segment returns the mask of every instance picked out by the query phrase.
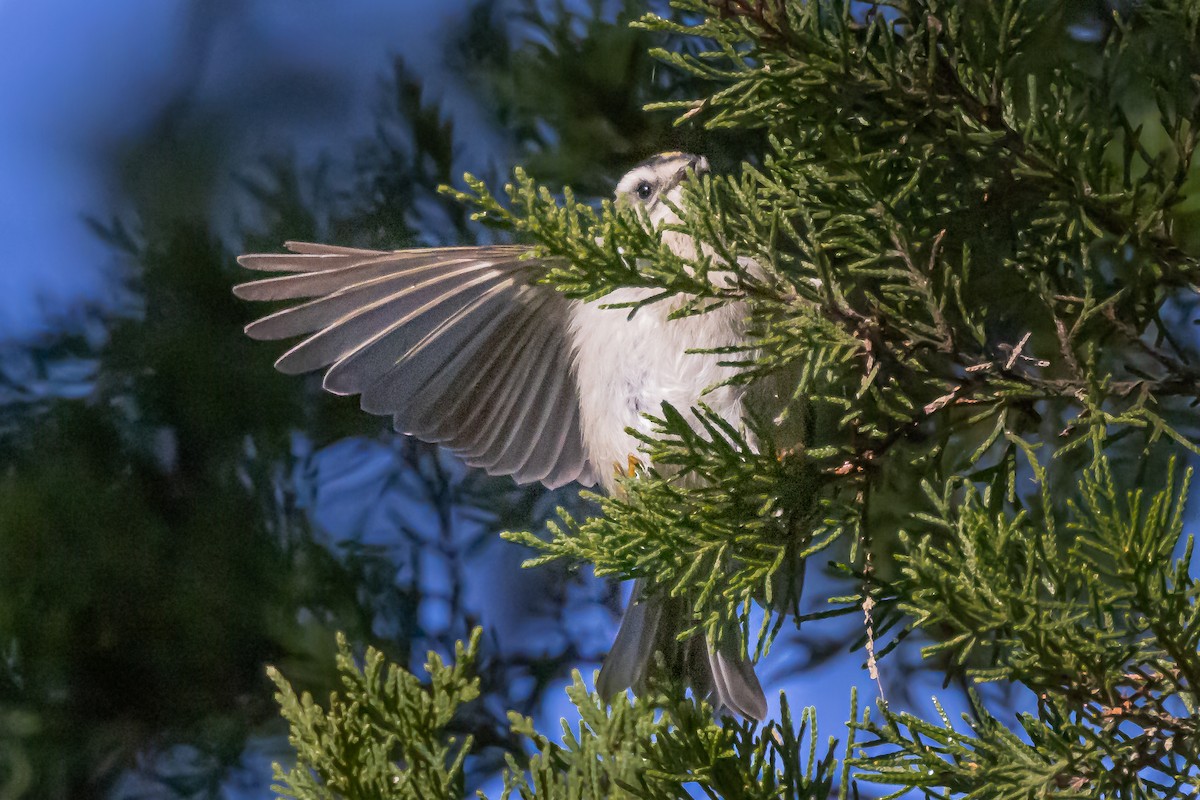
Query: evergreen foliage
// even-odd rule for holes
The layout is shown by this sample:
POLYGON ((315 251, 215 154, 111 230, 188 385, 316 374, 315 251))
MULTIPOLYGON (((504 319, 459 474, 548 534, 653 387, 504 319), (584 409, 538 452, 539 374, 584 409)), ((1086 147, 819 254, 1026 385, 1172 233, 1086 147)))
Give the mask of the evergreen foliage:
MULTIPOLYGON (((536 754, 526 763, 510 755, 507 791, 548 798, 619 796, 822 797, 874 783, 936 797, 1167 797, 1194 793, 1200 773, 1195 711, 1200 698, 1200 614, 1184 511, 1188 482, 1175 466, 1197 450, 1197 354, 1190 328, 1200 275, 1196 148, 1200 127, 1200 5, 1192 0, 1153 0, 1116 7, 1046 0, 970 3, 912 0, 886 3, 676 0, 671 16, 646 15, 637 25, 682 44, 654 51, 661 62, 705 87, 703 95, 659 103, 684 125, 762 135, 766 147, 732 173, 691 182, 679 230, 713 247, 692 260, 672 253, 632 210, 555 195, 521 172, 501 200, 476 179, 457 198, 475 206, 477 219, 521 236, 554 262, 544 279, 573 297, 591 298, 628 284, 691 295, 680 315, 738 299, 751 305, 755 348, 726 355, 744 367, 743 380, 771 380, 788 403, 739 429, 699 410, 704 431, 692 432, 677 409, 663 408, 647 466, 585 523, 567 514, 548 536, 511 535, 540 551, 533 564, 563 559, 694 599, 695 625, 712 635, 739 619, 747 646, 764 653, 782 625, 839 614, 865 615, 863 659, 871 670, 888 670, 887 653, 916 645, 948 681, 1001 682, 1031 691, 1037 706, 1010 721, 973 689, 970 714, 929 720, 881 701, 876 715, 851 713, 842 764, 817 753, 812 715, 755 727, 713 719, 672 690, 605 708, 577 682, 569 694, 579 714, 558 744, 517 716, 513 731, 532 740, 536 754), (806 561, 833 557, 847 592, 821 614, 797 613, 806 561), (668 478, 682 470, 704 477, 703 489, 680 491, 668 478), (751 604, 768 610, 762 629, 752 631, 751 604), (798 442, 780 434, 796 422, 798 442)), ((322 775, 417 769, 411 761, 374 767, 343 748, 328 754, 297 736, 300 763, 322 775)), ((290 786, 296 797, 327 797, 328 783, 290 786)), ((438 738, 427 718, 404 734, 417 742, 438 738)), ((456 701, 433 690, 433 708, 449 712, 456 701)))
MULTIPOLYGON (((761 728, 751 723, 718 724, 708 706, 669 696, 617 700, 612 707, 586 688, 578 672, 567 692, 580 717, 576 726, 564 720, 560 743, 535 730, 532 719, 513 712, 508 716, 513 733, 525 739, 533 754, 524 765, 510 754, 501 797, 632 798, 675 800, 703 792, 704 796, 734 800, 777 797, 824 798, 838 785, 832 740, 822 758, 812 713, 806 711, 796 729, 785 701, 780 721, 761 728)), ((340 638, 339 670, 344 689, 331 697, 326 712, 307 693, 299 697, 277 672, 272 671, 283 715, 290 722, 292 742, 302 757, 299 766, 286 772, 277 766, 278 792, 297 798, 434 798, 463 796, 463 764, 473 742, 469 736, 461 743, 448 732, 461 706, 479 695, 479 682, 470 675, 478 654, 478 628, 467 645, 457 644, 454 663, 448 666, 432 651, 426 666, 430 681, 425 687, 410 673, 388 664, 381 653, 369 648, 360 668, 345 640, 340 638)))
POLYGON ((413 674, 386 662, 383 653, 370 648, 361 671, 355 664, 345 638, 339 636, 338 668, 344 684, 344 697, 334 696, 327 714, 306 694, 299 697, 274 669, 268 671, 279 690, 277 698, 290 727, 293 746, 312 755, 316 773, 300 767, 285 773, 277 768, 277 778, 288 783, 288 791, 307 796, 350 797, 461 797, 464 789, 463 761, 471 745, 470 736, 462 743, 442 735, 461 705, 479 697, 479 679, 467 673, 475 660, 481 631, 476 629, 468 645, 457 644, 454 664, 447 667, 436 653, 430 653, 426 667, 431 682, 427 691, 413 674))

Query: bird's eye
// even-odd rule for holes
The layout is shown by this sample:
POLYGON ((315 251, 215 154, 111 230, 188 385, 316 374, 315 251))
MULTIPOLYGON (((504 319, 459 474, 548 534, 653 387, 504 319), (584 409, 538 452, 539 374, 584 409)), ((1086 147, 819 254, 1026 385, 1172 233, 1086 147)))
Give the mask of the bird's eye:
POLYGON ((643 200, 649 199, 653 192, 653 189, 650 183, 646 181, 643 181, 638 184, 636 191, 637 197, 643 200))

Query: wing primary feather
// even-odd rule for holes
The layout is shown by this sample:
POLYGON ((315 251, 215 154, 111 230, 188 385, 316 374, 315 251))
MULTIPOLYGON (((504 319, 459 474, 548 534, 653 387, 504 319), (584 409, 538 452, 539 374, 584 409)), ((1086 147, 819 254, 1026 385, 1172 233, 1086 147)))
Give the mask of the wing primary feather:
MULTIPOLYGON (((394 265, 399 271, 432 261, 458 259, 493 260, 505 259, 524 260, 520 258, 531 250, 525 245, 494 245, 475 247, 451 247, 386 251, 368 250, 301 243, 288 243, 295 246, 290 253, 256 254, 241 255, 237 259, 240 266, 257 271, 306 273, 353 267, 384 261, 394 265)), ((234 294, 241 297, 245 287, 263 281, 254 281, 234 287, 234 294)), ((529 267, 533 267, 539 262, 528 260, 529 267)))
POLYGON ((500 290, 511 283, 511 278, 485 274, 464 283, 456 285, 407 313, 392 325, 376 331, 375 326, 359 325, 342 326, 322 349, 326 353, 338 353, 336 360, 326 374, 323 385, 328 390, 342 395, 365 391, 381 376, 391 371, 399 360, 448 318, 452 318, 480 299, 500 290))
POLYGON ((537 262, 522 259, 511 253, 480 248, 483 252, 467 253, 458 250, 431 254, 383 253, 372 258, 347 260, 342 257, 280 255, 284 259, 304 259, 303 270, 292 274, 275 276, 234 286, 234 295, 247 300, 270 300, 297 299, 344 294, 373 286, 382 281, 398 280, 415 283, 439 277, 441 273, 466 265, 474 265, 478 268, 489 267, 519 273, 535 269, 537 262))
POLYGON ((563 448, 551 471, 541 478, 542 483, 552 489, 556 489, 576 479, 582 486, 591 486, 597 483, 593 467, 585 456, 582 438, 579 432, 580 424, 578 402, 573 402, 570 409, 571 421, 564 426, 570 431, 563 448))
MULTIPOLYGON (((504 453, 504 443, 510 438, 512 429, 520 424, 520 420, 513 418, 514 410, 522 399, 522 390, 527 381, 544 379, 545 367, 544 363, 534 363, 533 368, 538 371, 531 374, 517 374, 511 370, 504 375, 504 382, 500 388, 496 400, 473 428, 476 434, 470 441, 454 449, 470 466, 481 467, 495 475, 494 465, 504 453)), ((525 346, 516 363, 525 366, 524 357, 526 352, 535 349, 534 345, 525 346)))
POLYGON ((475 329, 465 336, 454 351, 439 358, 436 351, 442 340, 428 341, 418 353, 415 348, 386 376, 372 388, 379 392, 396 393, 394 420, 397 430, 428 440, 433 430, 473 389, 497 354, 517 332, 511 330, 513 319, 520 316, 521 307, 513 308, 511 298, 505 298, 509 303, 495 302, 492 308, 472 314, 475 329))
MULTIPOLYGON (((558 406, 558 398, 565 392, 574 388, 565 386, 571 375, 561 367, 560 352, 555 350, 548 355, 539 356, 545 360, 544 380, 538 393, 526 392, 522 400, 520 408, 509 418, 508 433, 497 460, 490 466, 496 473, 522 476, 534 455, 547 439, 547 429, 558 406)), ((548 346, 555 347, 553 341, 548 346)))
POLYGON ((520 352, 504 374, 504 386, 492 412, 479 424, 480 432, 486 435, 486 439, 460 451, 469 465, 480 466, 491 471, 519 432, 528 406, 521 401, 528 399, 531 393, 522 389, 529 386, 543 387, 550 362, 544 356, 544 348, 552 332, 549 326, 543 325, 537 328, 531 338, 522 343, 520 352))
POLYGON ((554 353, 554 363, 551 367, 551 373, 556 378, 552 386, 554 393, 543 401, 542 417, 538 433, 524 460, 519 467, 514 468, 513 473, 518 482, 542 481, 556 468, 563 456, 568 436, 578 429, 576 425, 579 402, 575 371, 572 366, 570 354, 560 350, 554 353))
POLYGON ((494 363, 489 383, 479 385, 486 390, 467 411, 459 424, 460 433, 455 442, 449 443, 453 450, 473 466, 481 466, 476 459, 483 455, 500 434, 500 424, 517 399, 521 384, 511 379, 516 367, 529 349, 533 346, 528 339, 518 339, 509 353, 504 354, 503 358, 494 363))
MULTIPOLYGON (((266 272, 295 272, 300 273, 327 270, 345 266, 361 260, 346 255, 311 255, 299 256, 288 253, 281 254, 250 254, 239 256, 237 260, 238 264, 247 269, 266 272)), ((234 295, 241 297, 242 284, 234 288, 234 295)))
POLYGON ((422 404, 419 417, 415 412, 409 427, 400 429, 450 447, 462 440, 463 428, 462 421, 470 419, 485 395, 493 393, 491 387, 496 374, 502 373, 495 365, 511 355, 511 349, 518 346, 520 330, 533 314, 533 309, 524 309, 507 320, 500 334, 482 355, 482 361, 474 365, 454 387, 452 391, 437 398, 436 405, 422 404))
POLYGON ((388 369, 363 389, 362 408, 372 413, 399 414, 411 408, 413 398, 418 394, 444 385, 445 380, 451 380, 478 349, 481 335, 487 337, 510 311, 511 297, 506 296, 505 286, 501 284, 489 289, 482 295, 452 314, 417 342, 388 369))
POLYGON ((449 253, 462 254, 476 253, 493 255, 500 253, 512 254, 530 252, 531 248, 525 245, 515 245, 509 244, 444 246, 411 248, 388 251, 294 241, 286 241, 283 246, 294 254, 309 255, 342 255, 360 257, 367 257, 386 254, 401 257, 418 258, 449 253))
POLYGON ((342 246, 293 241, 284 242, 284 247, 293 253, 311 255, 373 256, 382 251, 342 246))
POLYGON ((557 360, 553 351, 548 352, 544 346, 540 351, 530 356, 538 360, 532 368, 538 370, 536 377, 530 376, 530 380, 536 380, 540 391, 536 393, 526 392, 518 396, 518 402, 511 409, 503 422, 498 436, 490 450, 495 456, 488 468, 496 473, 511 474, 519 471, 535 448, 543 432, 548 413, 554 404, 542 402, 548 394, 551 399, 557 396, 564 376, 554 369, 557 360))
POLYGON ((273 277, 239 285, 233 291, 240 299, 264 301, 321 297, 341 297, 391 282, 404 282, 412 284, 438 277, 463 265, 488 264, 492 262, 466 258, 452 258, 406 265, 400 270, 392 257, 382 257, 327 269, 273 277))
POLYGON ((557 369, 562 370, 568 379, 570 384, 559 388, 548 411, 549 416, 535 445, 520 469, 514 472, 514 478, 520 483, 540 481, 548 477, 561 457, 564 450, 567 436, 571 433, 570 423, 573 418, 571 414, 572 406, 578 405, 575 376, 560 364, 557 369))
MULTIPOLYGON (((422 291, 434 291, 443 284, 452 284, 475 272, 493 273, 498 276, 504 271, 489 261, 454 260, 424 265, 402 272, 391 271, 388 264, 379 265, 390 270, 382 275, 368 275, 364 281, 351 283, 300 305, 285 308, 246 326, 247 336, 259 339, 282 339, 322 330, 364 313, 372 312, 385 302, 410 297, 416 302, 422 291)), ((288 276, 289 279, 313 277, 324 278, 321 272, 311 276, 288 276)), ((278 299, 266 296, 253 298, 257 300, 278 299)), ((402 314, 393 310, 392 315, 402 314)))
MULTIPOLYGON (((405 407, 398 403, 394 421, 397 430, 425 439, 464 392, 468 391, 480 374, 480 357, 486 359, 495 354, 490 352, 495 345, 498 332, 513 315, 512 309, 502 309, 483 325, 446 361, 431 372, 425 381, 413 380, 409 383, 411 394, 405 407)), ((396 370, 387 377, 388 382, 398 382, 402 370, 396 370)))
POLYGON ((445 444, 452 449, 466 444, 465 432, 470 430, 470 436, 479 436, 478 419, 489 411, 489 398, 494 402, 497 392, 497 383, 502 384, 508 366, 521 352, 521 337, 526 335, 529 326, 535 325, 538 314, 542 312, 546 302, 545 298, 537 297, 510 322, 501 337, 473 376, 468 377, 469 382, 457 391, 453 403, 441 411, 436 426, 428 432, 431 441, 445 444))
POLYGON ((398 357, 436 325, 439 317, 431 312, 453 313, 456 308, 468 303, 491 285, 508 279, 498 273, 487 272, 462 283, 443 281, 406 288, 361 307, 356 307, 290 349, 275 364, 284 373, 297 374, 333 364, 325 382, 328 389, 340 394, 356 392, 352 385, 339 383, 340 377, 352 366, 358 367, 360 362, 349 359, 358 352, 375 360, 388 355, 398 357), (380 347, 376 344, 390 335, 390 340, 380 347))

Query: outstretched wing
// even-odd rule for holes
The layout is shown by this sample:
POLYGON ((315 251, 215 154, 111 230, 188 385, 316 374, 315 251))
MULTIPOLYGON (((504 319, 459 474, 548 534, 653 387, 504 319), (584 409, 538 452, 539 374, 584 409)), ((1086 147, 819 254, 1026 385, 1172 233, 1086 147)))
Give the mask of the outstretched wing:
POLYGON ((276 362, 277 369, 292 375, 325 368, 324 388, 336 394, 359 394, 364 411, 393 416, 396 430, 445 446, 492 475, 511 475, 520 483, 540 481, 552 488, 574 481, 595 483, 580 432, 580 414, 568 325, 572 303, 554 290, 530 282, 535 262, 523 257, 528 249, 520 246, 451 247, 387 252, 289 242, 287 254, 241 255, 238 263, 253 270, 289 273, 235 286, 235 296, 257 301, 306 300, 247 325, 251 338, 269 340, 304 337, 276 362))

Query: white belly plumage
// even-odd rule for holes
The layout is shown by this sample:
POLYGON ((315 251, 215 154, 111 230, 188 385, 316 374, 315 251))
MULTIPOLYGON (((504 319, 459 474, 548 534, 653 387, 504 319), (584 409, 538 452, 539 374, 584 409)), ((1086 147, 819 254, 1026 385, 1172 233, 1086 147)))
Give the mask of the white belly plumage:
POLYGON ((737 356, 687 351, 741 345, 745 307, 735 302, 703 314, 668 320, 669 313, 680 305, 677 297, 636 309, 602 307, 609 304, 633 302, 651 295, 652 289, 620 289, 592 303, 574 303, 570 325, 577 385, 586 388, 580 395, 581 431, 585 448, 599 482, 608 490, 613 486, 615 470, 627 468, 629 457, 638 454, 639 442, 624 431, 627 427, 649 433, 651 427, 642 414, 660 415, 663 401, 690 417, 690 409, 701 401, 736 425, 742 417, 742 387, 722 386, 701 397, 705 390, 734 376, 736 369, 719 364, 737 356))

